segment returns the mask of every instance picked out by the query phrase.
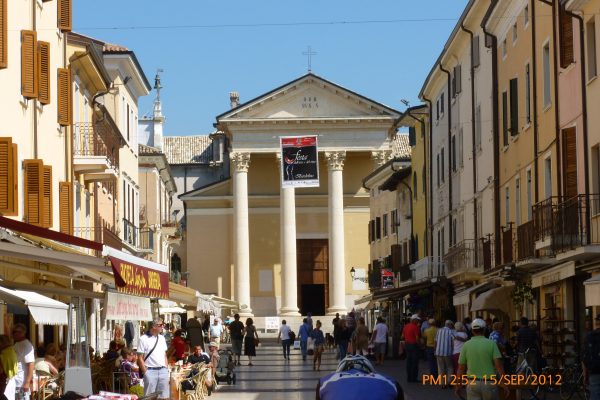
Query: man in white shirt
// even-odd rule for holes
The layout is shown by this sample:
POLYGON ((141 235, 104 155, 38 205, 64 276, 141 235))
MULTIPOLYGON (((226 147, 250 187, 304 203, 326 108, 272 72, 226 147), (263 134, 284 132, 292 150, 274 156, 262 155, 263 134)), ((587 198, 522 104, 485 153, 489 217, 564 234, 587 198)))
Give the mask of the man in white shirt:
POLYGON ((219 319, 215 318, 213 323, 210 327, 209 330, 210 342, 213 342, 217 344, 217 349, 219 346, 221 341, 221 337, 223 332, 223 327, 220 323, 219 319))
POLYGON ((375 327, 370 341, 374 343, 374 347, 376 359, 376 365, 383 365, 384 360, 386 352, 387 340, 388 328, 384 321, 384 320, 381 316, 377 318, 377 323, 375 327))
POLYGON ((144 375, 144 396, 158 392, 161 399, 169 399, 170 395, 169 390, 169 373, 167 367, 168 363, 166 354, 168 349, 165 338, 161 334, 164 325, 162 319, 155 319, 149 331, 144 335, 140 337, 137 349, 140 370, 144 375))
POLYGON ((31 391, 30 387, 33 375, 35 359, 34 349, 30 341, 26 337, 26 326, 20 322, 14 325, 12 332, 14 343, 13 347, 17 356, 17 363, 18 371, 15 377, 16 391, 22 393, 22 398, 25 400, 29 400, 31 391))

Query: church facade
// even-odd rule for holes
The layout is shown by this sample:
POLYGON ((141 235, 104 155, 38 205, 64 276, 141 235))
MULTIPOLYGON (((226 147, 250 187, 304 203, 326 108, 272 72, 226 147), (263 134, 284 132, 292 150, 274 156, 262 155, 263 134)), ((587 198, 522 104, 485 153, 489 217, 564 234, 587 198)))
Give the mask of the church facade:
POLYGON ((369 192, 361 185, 364 176, 393 157, 393 143, 397 136, 397 124, 402 113, 313 74, 310 73, 217 116, 215 127, 227 137, 230 175, 215 183, 182 194, 180 198, 185 204, 187 226, 186 247, 189 285, 205 293, 212 293, 239 301, 241 315, 268 316, 295 316, 309 312, 315 315, 343 314, 353 308, 354 300, 368 293, 366 281, 355 276, 366 276, 370 260, 368 237, 369 213, 369 192), (317 135, 320 186, 311 188, 281 188, 280 137, 317 135))

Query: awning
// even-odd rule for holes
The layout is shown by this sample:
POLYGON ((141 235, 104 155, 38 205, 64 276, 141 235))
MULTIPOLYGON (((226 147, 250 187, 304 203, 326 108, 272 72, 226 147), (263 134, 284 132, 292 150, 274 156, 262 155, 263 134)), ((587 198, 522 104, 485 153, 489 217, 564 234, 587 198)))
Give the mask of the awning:
POLYGON ((42 262, 51 264, 62 265, 71 268, 82 268, 94 270, 107 271, 104 259, 96 257, 59 251, 37 247, 32 245, 23 245, 5 242, 0 242, 0 256, 13 257, 19 259, 42 262))
POLYGON ((31 291, 15 290, 8 289, 0 286, 0 299, 11 305, 20 306, 27 306, 35 322, 40 325, 68 325, 68 305, 53 299, 31 291))
POLYGON ((497 288, 491 289, 481 294, 472 302, 470 311, 500 311, 506 314, 510 313, 512 303, 511 294, 513 286, 503 286, 497 288))
POLYGON ((232 309, 239 309, 239 303, 236 301, 214 295, 210 295, 210 299, 218 304, 221 308, 232 309))
POLYGON ((186 309, 179 306, 179 304, 173 301, 161 299, 159 299, 159 314, 163 315, 166 314, 177 314, 186 313, 186 309))
POLYGON ((600 306, 600 274, 599 274, 583 282, 585 290, 585 297, 586 307, 600 306))
POLYGON ((470 301, 470 295, 477 292, 479 290, 483 289, 483 288, 492 284, 491 282, 486 282, 470 287, 458 293, 453 296, 453 306, 464 305, 468 305, 470 301))
POLYGON ((205 295, 199 294, 197 300, 197 311, 208 313, 212 313, 216 315, 220 314, 220 309, 214 301, 210 297, 205 295))
POLYGON ((103 311, 103 317, 107 320, 124 321, 128 320, 135 321, 149 321, 153 319, 150 298, 134 296, 116 292, 107 291, 103 311))
POLYGON ((169 282, 169 300, 186 305, 196 308, 199 294, 196 290, 173 282, 169 282))
POLYGON ((366 309, 369 304, 371 304, 372 300, 372 294, 368 294, 359 298, 354 301, 354 304, 357 310, 359 310, 366 309))

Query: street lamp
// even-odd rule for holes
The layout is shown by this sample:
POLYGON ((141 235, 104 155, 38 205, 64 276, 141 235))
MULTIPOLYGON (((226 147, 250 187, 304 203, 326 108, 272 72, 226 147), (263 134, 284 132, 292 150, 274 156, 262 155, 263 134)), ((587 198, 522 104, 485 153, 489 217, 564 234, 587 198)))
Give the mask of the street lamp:
POLYGON ((356 271, 354 267, 352 267, 350 271, 350 273, 353 281, 354 279, 355 281, 355 277, 356 271))

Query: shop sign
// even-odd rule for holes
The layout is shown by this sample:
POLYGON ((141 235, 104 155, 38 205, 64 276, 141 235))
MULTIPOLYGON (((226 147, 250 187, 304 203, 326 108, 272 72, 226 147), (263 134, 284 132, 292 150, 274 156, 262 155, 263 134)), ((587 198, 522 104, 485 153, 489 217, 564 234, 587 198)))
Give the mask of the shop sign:
POLYGON ((149 298, 143 297, 132 296, 120 293, 110 292, 106 292, 105 310, 106 314, 104 319, 117 321, 122 320, 148 321, 152 320, 151 302, 149 298))
POLYGON ((280 137, 281 155, 282 187, 319 187, 319 170, 318 157, 317 136, 301 136, 297 137, 280 137))
POLYGON ((387 269, 381 269, 381 286, 383 289, 390 288, 394 288, 394 274, 391 270, 387 269))
POLYGON ((545 286, 550 284, 564 280, 570 277, 575 275, 575 262, 568 262, 563 264, 559 265, 541 273, 532 276, 532 288, 536 288, 541 286, 545 286))
POLYGON ((118 291, 124 293, 144 297, 169 299, 169 276, 168 272, 163 272, 138 265, 113 257, 108 257, 111 263, 115 279, 115 283, 118 291))

